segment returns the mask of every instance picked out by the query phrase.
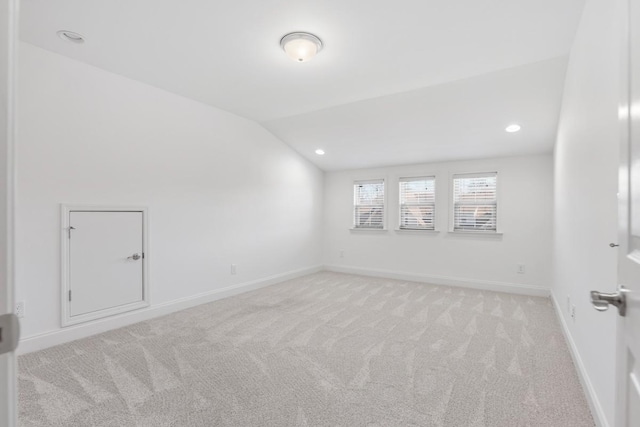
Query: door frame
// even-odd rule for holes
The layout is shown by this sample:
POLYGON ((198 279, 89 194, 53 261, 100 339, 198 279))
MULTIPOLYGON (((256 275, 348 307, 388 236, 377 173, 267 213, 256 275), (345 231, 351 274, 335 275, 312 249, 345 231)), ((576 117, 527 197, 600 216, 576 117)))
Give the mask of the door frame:
POLYGON ((150 303, 150 293, 148 267, 149 262, 148 227, 148 208, 139 206, 90 205, 76 204, 61 204, 61 295, 61 326, 66 327, 128 312, 149 307, 150 303), (69 253, 70 249, 69 242, 69 217, 71 211, 88 212, 141 212, 143 219, 142 236, 143 254, 142 262, 143 276, 143 297, 142 301, 119 306, 75 316, 71 316, 70 305, 68 299, 68 293, 70 289, 69 253))
MULTIPOLYGON (((629 14, 630 10, 629 0, 619 0, 620 50, 620 88, 618 112, 620 139, 619 147, 620 151, 620 160, 618 194, 618 224, 628 223, 630 219, 627 203, 630 199, 629 177, 631 173, 628 169, 630 155, 631 97, 630 91, 631 87, 631 54, 630 49, 631 45, 630 20, 629 14)), ((627 405, 626 393, 627 379, 627 351, 624 345, 626 340, 625 333, 625 318, 617 315, 616 332, 615 400, 614 417, 614 426, 622 426, 626 423, 627 405)), ((619 226, 618 241, 620 248, 626 254, 629 243, 627 235, 619 226)))
MULTIPOLYGON (((14 241, 15 225, 14 221, 15 209, 15 165, 16 119, 17 63, 19 8, 19 0, 0 0, 0 103, 0 169, 0 228, 0 297, 0 315, 14 312, 15 290, 14 241)), ((17 367, 15 351, 0 355, 0 425, 11 427, 17 425, 17 367)))

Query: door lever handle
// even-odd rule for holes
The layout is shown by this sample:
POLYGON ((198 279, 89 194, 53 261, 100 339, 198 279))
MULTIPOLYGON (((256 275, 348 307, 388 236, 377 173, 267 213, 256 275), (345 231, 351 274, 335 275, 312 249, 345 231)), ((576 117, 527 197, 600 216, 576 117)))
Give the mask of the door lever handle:
POLYGON ((608 310, 610 304, 618 308, 619 315, 623 317, 626 315, 626 292, 629 292, 621 285, 620 285, 617 292, 613 293, 604 293, 596 291, 590 291, 591 302, 595 309, 599 311, 604 311, 608 310))
POLYGON ((137 253, 136 253, 128 257, 126 258, 128 259, 139 260, 141 257, 141 255, 137 253))
POLYGON ((619 244, 611 243, 608 245, 612 248, 618 247, 620 246, 619 244))
POLYGON ((18 317, 12 313, 0 315, 0 354, 8 353, 15 350, 18 346, 20 335, 20 326, 18 317))

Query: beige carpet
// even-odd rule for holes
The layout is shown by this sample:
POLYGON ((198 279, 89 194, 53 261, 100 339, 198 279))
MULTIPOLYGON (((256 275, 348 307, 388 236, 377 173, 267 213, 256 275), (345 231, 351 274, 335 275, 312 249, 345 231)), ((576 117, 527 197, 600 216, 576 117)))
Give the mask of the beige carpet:
POLYGON ((549 299, 323 272, 20 357, 19 390, 21 426, 364 426, 524 426, 565 427, 594 425, 559 325, 549 299))

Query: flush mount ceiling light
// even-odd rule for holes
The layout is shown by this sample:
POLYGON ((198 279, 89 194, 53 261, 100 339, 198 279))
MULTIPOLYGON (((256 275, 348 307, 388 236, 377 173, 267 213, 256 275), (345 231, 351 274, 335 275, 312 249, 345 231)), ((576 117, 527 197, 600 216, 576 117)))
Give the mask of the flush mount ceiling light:
POLYGON ((316 154, 321 156, 325 154, 325 151, 321 149, 319 149, 315 150, 315 152, 316 154))
POLYGON ((521 126, 517 124, 514 124, 510 125, 504 130, 509 133, 513 133, 517 132, 521 130, 521 126))
POLYGON ((280 45, 290 58, 298 62, 305 62, 311 60, 316 54, 322 50, 323 46, 322 41, 316 36, 312 34, 303 32, 294 32, 286 35, 280 40, 280 45))
POLYGON ((57 34, 62 40, 73 43, 80 44, 84 43, 85 39, 84 38, 81 34, 66 30, 59 30, 61 31, 57 31, 57 34))

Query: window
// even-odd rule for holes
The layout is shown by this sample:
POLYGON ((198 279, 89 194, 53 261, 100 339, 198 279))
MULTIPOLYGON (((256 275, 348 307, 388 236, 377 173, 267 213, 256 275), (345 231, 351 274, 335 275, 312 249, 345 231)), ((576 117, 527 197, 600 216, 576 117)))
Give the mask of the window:
POLYGON ((400 203, 400 229, 427 230, 435 230, 434 218, 435 214, 435 177, 415 177, 413 178, 401 178, 399 183, 400 203))
POLYGON ((371 180, 369 181, 356 181, 354 184, 354 228, 359 229, 384 229, 384 180, 371 180))
POLYGON ((453 176, 453 231, 462 231, 497 232, 497 173, 462 174, 453 176))

